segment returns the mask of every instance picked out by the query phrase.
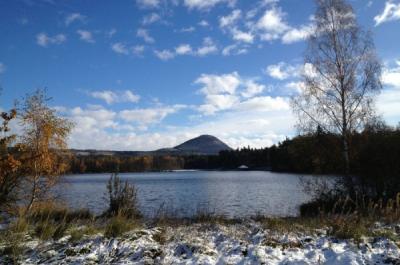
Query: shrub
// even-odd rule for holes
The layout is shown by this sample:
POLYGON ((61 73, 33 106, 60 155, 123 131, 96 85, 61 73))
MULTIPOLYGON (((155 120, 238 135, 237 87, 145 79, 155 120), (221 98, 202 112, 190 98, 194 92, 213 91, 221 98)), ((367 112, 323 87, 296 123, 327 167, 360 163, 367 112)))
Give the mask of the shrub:
POLYGON ((122 182, 117 174, 113 174, 110 178, 108 182, 107 186, 109 201, 109 208, 106 214, 110 216, 123 215, 129 217, 137 218, 141 217, 140 211, 138 209, 137 194, 137 190, 133 184, 129 184, 128 181, 122 182))
POLYGON ((111 218, 105 229, 105 231, 104 235, 109 238, 114 237, 118 237, 127 232, 138 226, 138 224, 130 219, 128 219, 125 215, 119 214, 111 218))

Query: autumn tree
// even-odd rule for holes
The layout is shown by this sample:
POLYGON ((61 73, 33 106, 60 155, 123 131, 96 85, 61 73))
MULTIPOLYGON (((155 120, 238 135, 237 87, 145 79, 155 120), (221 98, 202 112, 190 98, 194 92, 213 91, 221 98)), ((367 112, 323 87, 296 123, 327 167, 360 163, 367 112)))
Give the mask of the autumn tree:
POLYGON ((26 195, 27 206, 26 210, 29 211, 36 201, 44 197, 48 193, 50 188, 57 182, 58 178, 67 168, 67 163, 63 160, 66 150, 67 145, 66 140, 72 128, 71 122, 64 118, 58 117, 56 111, 47 105, 49 99, 44 90, 37 90, 36 92, 26 97, 22 105, 21 110, 20 121, 23 131, 21 138, 21 145, 23 149, 24 173, 28 185, 26 195))
POLYGON ((17 113, 15 109, 13 109, 9 112, 2 112, 1 115, 2 122, 0 126, 0 212, 10 207, 17 199, 17 189, 19 186, 21 181, 21 177, 20 173, 21 163, 14 155, 10 153, 10 149, 16 138, 16 134, 11 134, 10 131, 9 123, 16 118, 17 113))
POLYGON ((316 0, 317 8, 315 16, 315 28, 308 40, 308 47, 305 53, 305 70, 303 76, 304 86, 300 95, 292 100, 293 109, 299 119, 299 127, 304 130, 321 127, 324 131, 337 134, 341 137, 345 176, 347 187, 353 189, 352 179, 350 175, 350 160, 349 149, 351 133, 362 129, 369 119, 374 116, 373 103, 374 96, 381 90, 381 65, 376 55, 373 41, 370 33, 362 30, 358 24, 351 5, 344 0, 316 0))

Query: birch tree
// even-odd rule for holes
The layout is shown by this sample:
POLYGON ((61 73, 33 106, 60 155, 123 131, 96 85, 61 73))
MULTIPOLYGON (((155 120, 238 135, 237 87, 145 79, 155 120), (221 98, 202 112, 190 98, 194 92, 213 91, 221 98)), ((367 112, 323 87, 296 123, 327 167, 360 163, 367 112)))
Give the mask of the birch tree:
POLYGON ((49 98, 47 98, 44 90, 38 90, 33 94, 28 96, 24 101, 21 112, 20 119, 23 130, 21 141, 24 157, 22 158, 25 177, 27 185, 26 197, 27 203, 27 212, 31 209, 35 202, 44 197, 48 193, 50 188, 57 182, 59 176, 64 173, 67 167, 67 163, 63 160, 67 145, 66 141, 73 125, 66 119, 57 116, 56 111, 47 105, 49 98))
POLYGON ((303 78, 304 86, 300 94, 292 100, 293 111, 298 115, 298 124, 301 129, 306 130, 319 127, 328 132, 340 135, 342 142, 344 169, 348 186, 353 190, 353 183, 350 174, 350 160, 349 149, 351 133, 362 129, 367 122, 374 116, 373 100, 375 95, 381 90, 381 65, 376 55, 373 39, 370 32, 366 32, 359 26, 354 12, 351 5, 344 0, 316 0, 317 8, 315 15, 315 27, 308 41, 308 45, 304 57, 304 69, 303 78))

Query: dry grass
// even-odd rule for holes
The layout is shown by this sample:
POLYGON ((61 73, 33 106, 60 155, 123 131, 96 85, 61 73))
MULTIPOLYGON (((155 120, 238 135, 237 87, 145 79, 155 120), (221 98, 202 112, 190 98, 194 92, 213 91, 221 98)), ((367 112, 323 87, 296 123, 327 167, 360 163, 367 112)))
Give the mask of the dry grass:
POLYGON ((129 218, 122 214, 119 214, 115 216, 110 218, 105 228, 104 234, 105 236, 110 238, 114 237, 118 237, 131 230, 139 228, 142 226, 140 220, 132 218, 129 218))

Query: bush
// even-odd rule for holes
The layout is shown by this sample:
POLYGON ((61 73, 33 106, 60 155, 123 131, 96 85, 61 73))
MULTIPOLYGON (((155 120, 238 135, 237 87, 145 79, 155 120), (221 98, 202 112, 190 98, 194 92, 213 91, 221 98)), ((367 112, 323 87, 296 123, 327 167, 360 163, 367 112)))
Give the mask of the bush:
POLYGON ((109 208, 105 215, 111 216, 122 215, 127 217, 136 218, 140 218, 141 214, 138 209, 137 194, 137 190, 133 184, 129 184, 128 181, 122 182, 117 174, 113 174, 110 178, 107 185, 109 201, 109 208))
POLYGON ((104 235, 109 238, 116 237, 118 237, 127 232, 133 229, 139 225, 135 222, 132 222, 132 220, 127 218, 126 216, 119 214, 111 218, 105 229, 105 231, 104 235))

